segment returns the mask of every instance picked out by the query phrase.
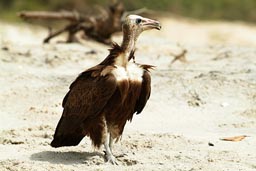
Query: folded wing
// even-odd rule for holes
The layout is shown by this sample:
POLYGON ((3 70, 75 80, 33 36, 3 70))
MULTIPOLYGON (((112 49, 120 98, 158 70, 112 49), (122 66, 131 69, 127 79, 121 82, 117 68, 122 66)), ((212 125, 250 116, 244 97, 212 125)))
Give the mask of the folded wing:
POLYGON ((69 146, 73 146, 79 144, 79 143, 85 135, 83 133, 82 123, 88 118, 97 116, 102 110, 115 91, 117 86, 115 77, 110 74, 103 76, 93 76, 93 73, 100 72, 93 70, 83 72, 71 85, 69 91, 66 95, 64 99, 62 104, 64 109, 62 116, 58 124, 54 135, 54 139, 50 145, 54 147, 69 146))

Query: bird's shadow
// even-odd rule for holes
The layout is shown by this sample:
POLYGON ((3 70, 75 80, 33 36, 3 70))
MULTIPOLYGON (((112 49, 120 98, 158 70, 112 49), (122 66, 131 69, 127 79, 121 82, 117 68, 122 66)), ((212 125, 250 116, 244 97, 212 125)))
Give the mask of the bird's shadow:
POLYGON ((67 152, 62 152, 48 151, 45 151, 41 152, 35 153, 30 156, 30 159, 36 161, 46 161, 55 164, 66 164, 66 165, 79 163, 83 163, 88 160, 95 156, 98 156, 103 159, 104 157, 105 156, 101 153, 97 152, 73 152, 75 151, 67 152))

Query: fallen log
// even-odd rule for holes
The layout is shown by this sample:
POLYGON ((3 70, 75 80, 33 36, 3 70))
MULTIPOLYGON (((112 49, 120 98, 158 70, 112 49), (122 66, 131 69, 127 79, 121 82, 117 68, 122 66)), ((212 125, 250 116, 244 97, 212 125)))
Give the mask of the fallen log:
MULTIPOLYGON (((23 11, 18 14, 22 19, 27 20, 33 19, 54 20, 66 20, 70 22, 65 27, 60 29, 61 30, 53 31, 50 27, 49 35, 42 41, 45 43, 49 43, 51 39, 65 32, 68 32, 68 37, 66 42, 73 42, 78 40, 75 37, 76 33, 82 31, 84 35, 83 37, 86 37, 105 44, 112 44, 111 38, 112 34, 121 31, 121 21, 131 12, 125 11, 123 3, 119 1, 112 4, 106 9, 102 9, 101 14, 93 16, 89 16, 81 14, 75 11, 70 12, 70 11, 51 12, 43 11, 23 11)), ((144 8, 132 12, 136 14, 145 12, 147 10, 144 8)))
POLYGON ((85 21, 87 18, 84 16, 79 14, 78 12, 74 11, 73 12, 67 11, 54 12, 42 11, 23 11, 18 14, 19 16, 20 17, 25 20, 32 19, 38 19, 55 20, 60 20, 62 19, 70 21, 85 21))

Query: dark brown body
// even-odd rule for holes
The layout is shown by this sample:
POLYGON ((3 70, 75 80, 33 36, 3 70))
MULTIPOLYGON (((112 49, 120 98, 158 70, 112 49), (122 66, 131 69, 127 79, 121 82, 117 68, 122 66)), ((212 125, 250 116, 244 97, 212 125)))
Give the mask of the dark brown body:
POLYGON ((116 59, 123 55, 122 48, 115 44, 113 48, 110 52, 110 55, 100 64, 81 73, 77 79, 70 85, 70 90, 65 97, 62 104, 64 109, 62 116, 57 126, 51 146, 56 147, 77 145, 82 140, 84 136, 90 136, 94 146, 99 147, 102 145, 108 131, 112 137, 117 140, 122 134, 125 125, 127 121, 132 120, 134 114, 142 111, 150 95, 150 77, 148 69, 152 68, 152 66, 146 65, 141 65, 133 63, 122 66, 116 59), (133 69, 135 70, 133 74, 133 69))

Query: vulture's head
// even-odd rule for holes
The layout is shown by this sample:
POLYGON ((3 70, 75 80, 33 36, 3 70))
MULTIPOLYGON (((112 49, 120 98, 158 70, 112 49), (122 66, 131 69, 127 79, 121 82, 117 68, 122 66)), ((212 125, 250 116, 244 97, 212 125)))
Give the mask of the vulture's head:
POLYGON ((123 31, 126 35, 127 34, 134 36, 135 40, 143 31, 148 30, 155 29, 160 30, 161 28, 160 22, 158 22, 158 21, 146 18, 136 15, 128 15, 124 21, 123 24, 123 31))

